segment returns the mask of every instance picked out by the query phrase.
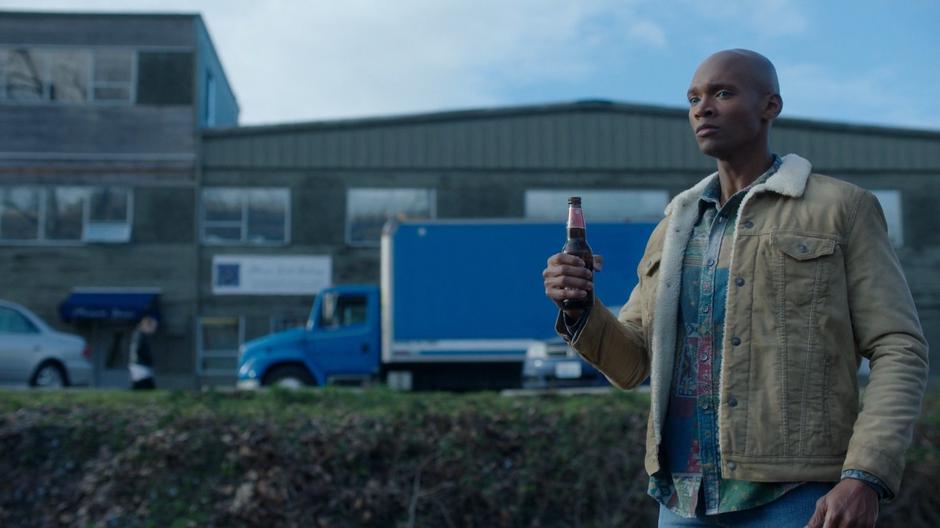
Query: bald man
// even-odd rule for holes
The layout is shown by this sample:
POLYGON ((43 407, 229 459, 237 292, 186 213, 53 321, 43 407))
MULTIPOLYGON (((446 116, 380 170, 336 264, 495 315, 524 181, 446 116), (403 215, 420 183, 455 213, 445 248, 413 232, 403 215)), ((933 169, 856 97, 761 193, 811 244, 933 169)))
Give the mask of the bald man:
POLYGON ((908 286, 888 237, 884 216, 874 195, 856 186, 812 172, 811 162, 794 154, 779 156, 769 150, 770 127, 783 108, 775 68, 767 58, 748 50, 726 50, 708 57, 697 69, 688 88, 689 122, 701 152, 717 160, 717 171, 674 198, 650 238, 637 272, 639 281, 616 318, 597 296, 590 310, 564 310, 562 300, 583 297, 593 288, 593 275, 578 258, 563 254, 552 255, 543 274, 546 295, 560 307, 555 329, 619 388, 632 388, 650 377, 651 399, 645 466, 650 476, 649 494, 660 503, 660 526, 874 526, 880 501, 896 496, 927 378, 927 347, 908 286), (856 374, 862 357, 870 359, 871 371, 861 407, 856 374))

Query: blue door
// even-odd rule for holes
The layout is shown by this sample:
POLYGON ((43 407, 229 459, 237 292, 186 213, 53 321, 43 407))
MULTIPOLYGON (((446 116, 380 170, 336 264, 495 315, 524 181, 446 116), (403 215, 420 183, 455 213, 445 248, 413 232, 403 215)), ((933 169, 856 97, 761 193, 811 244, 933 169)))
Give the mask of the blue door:
POLYGON ((365 293, 342 293, 330 291, 324 293, 311 338, 312 342, 313 362, 327 379, 326 381, 360 378, 378 373, 379 342, 377 334, 377 304, 365 293))

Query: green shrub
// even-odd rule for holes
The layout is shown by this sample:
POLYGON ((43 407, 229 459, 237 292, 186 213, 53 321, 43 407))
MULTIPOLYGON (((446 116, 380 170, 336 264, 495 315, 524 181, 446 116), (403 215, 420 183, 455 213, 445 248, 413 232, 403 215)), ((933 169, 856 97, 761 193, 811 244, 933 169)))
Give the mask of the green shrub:
MULTIPOLYGON (((240 392, 155 392, 147 394, 95 391, 0 393, 0 475, 0 526, 221 526, 424 526, 565 527, 654 526, 658 508, 647 496, 643 458, 648 398, 634 393, 570 396, 506 397, 491 393, 456 394, 430 393, 404 394, 378 388, 363 391, 330 388, 323 390, 240 392)), ((918 462, 909 466, 903 497, 883 511, 881 525, 940 526, 935 501, 924 500, 936 488, 937 448, 940 419, 931 402, 911 452, 918 462)))

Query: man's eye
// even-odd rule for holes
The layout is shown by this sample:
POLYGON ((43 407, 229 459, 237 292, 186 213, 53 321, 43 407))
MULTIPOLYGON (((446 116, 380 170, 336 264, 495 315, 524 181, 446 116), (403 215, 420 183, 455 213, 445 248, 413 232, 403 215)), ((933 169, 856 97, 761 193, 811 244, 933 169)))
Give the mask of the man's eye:
POLYGON ((716 97, 723 98, 729 97, 733 94, 730 91, 726 90, 721 90, 716 93, 716 97))
POLYGON ((698 103, 700 100, 700 98, 698 97, 690 97, 688 101, 689 101, 690 105, 694 105, 698 103))

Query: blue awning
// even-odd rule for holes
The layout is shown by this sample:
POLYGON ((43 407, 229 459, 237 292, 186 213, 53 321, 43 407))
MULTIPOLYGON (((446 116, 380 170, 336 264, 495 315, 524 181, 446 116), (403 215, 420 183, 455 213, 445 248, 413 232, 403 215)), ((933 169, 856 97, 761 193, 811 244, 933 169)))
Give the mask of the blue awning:
POLYGON ((159 318, 159 311, 157 305, 158 291, 116 291, 73 291, 66 300, 59 305, 59 316, 65 322, 74 322, 80 320, 122 321, 134 322, 147 315, 159 318))

